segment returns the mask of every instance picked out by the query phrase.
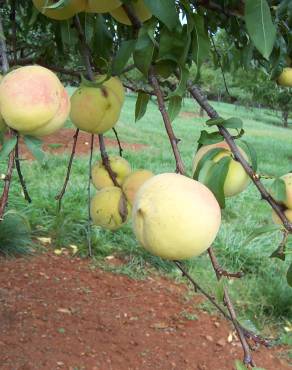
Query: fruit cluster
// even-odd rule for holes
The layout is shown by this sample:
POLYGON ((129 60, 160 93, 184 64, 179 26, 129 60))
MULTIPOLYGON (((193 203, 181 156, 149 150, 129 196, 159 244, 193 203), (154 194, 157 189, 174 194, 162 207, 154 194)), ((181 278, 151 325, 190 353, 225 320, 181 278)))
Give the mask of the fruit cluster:
MULTIPOLYGON (((48 17, 52 19, 59 20, 64 20, 68 19, 81 12, 94 13, 103 13, 110 12, 111 16, 119 22, 123 24, 130 25, 132 24, 129 18, 124 10, 122 6, 122 2, 118 0, 70 0, 66 2, 63 6, 58 7, 54 7, 58 1, 52 0, 33 0, 35 7, 43 14, 48 17)), ((148 9, 145 5, 143 0, 139 0, 132 4, 132 5, 136 14, 137 14, 142 22, 148 20, 152 15, 148 9)))
POLYGON ((129 218, 131 213, 131 208, 133 205, 135 196, 139 189, 146 180, 153 176, 152 172, 143 169, 134 171, 132 173, 130 163, 120 156, 109 156, 109 164, 115 176, 116 184, 114 183, 109 174, 102 161, 97 162, 92 168, 92 183, 98 191, 91 201, 91 216, 94 224, 110 230, 116 230, 122 226, 129 218))

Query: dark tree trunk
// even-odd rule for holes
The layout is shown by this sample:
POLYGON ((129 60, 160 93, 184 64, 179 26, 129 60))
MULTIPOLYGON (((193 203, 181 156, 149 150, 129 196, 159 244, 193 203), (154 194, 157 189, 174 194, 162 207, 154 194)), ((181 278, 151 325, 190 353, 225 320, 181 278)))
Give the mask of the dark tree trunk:
POLYGON ((288 128, 288 116, 289 112, 285 110, 285 111, 282 112, 283 126, 286 128, 288 128))

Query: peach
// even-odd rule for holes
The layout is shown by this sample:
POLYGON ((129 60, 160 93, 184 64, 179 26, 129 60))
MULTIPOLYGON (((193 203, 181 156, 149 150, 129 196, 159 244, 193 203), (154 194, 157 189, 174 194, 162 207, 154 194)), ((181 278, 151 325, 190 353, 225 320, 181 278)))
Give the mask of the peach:
MULTIPOLYGON (((141 22, 143 22, 151 18, 152 15, 149 10, 146 6, 143 0, 137 0, 137 2, 132 2, 132 6, 135 13, 138 17, 141 22)), ((132 25, 132 23, 122 6, 115 9, 110 12, 111 16, 120 23, 128 25, 132 25)))
POLYGON ((33 66, 27 66, 16 69, 8 73, 3 79, 0 86, 1 113, 7 125, 12 128, 20 132, 33 131, 43 126, 55 116, 59 108, 63 87, 58 78, 55 74, 46 68, 37 65, 33 66))
MULTIPOLYGON (((232 158, 230 163, 227 175, 225 180, 224 187, 224 193, 226 197, 230 197, 236 195, 245 190, 250 182, 250 180, 247 174, 239 162, 233 159, 232 157, 232 153, 227 143, 223 141, 215 144, 206 145, 201 147, 195 155, 193 162, 193 174, 196 169, 199 162, 208 151, 215 148, 222 148, 222 152, 218 153, 211 161, 218 162, 222 157, 228 156, 232 158)), ((248 159, 246 153, 240 148, 238 149, 247 161, 248 159)), ((204 176, 199 176, 199 181, 204 182, 204 176)), ((202 167, 201 172, 202 174, 207 175, 202 167)))
POLYGON ((141 187, 136 195, 132 211, 133 227, 134 232, 138 240, 144 248, 153 254, 162 258, 173 260, 180 260, 198 256, 210 247, 216 236, 221 223, 221 211, 218 203, 211 191, 204 185, 187 177, 173 173, 164 173, 153 177, 147 180, 141 187))
POLYGON ((58 2, 57 0, 33 0, 33 3, 36 8, 43 14, 49 18, 51 18, 57 20, 64 20, 68 19, 72 17, 77 13, 85 10, 87 0, 70 0, 67 4, 62 7, 56 9, 48 8, 48 6, 50 6, 58 2))

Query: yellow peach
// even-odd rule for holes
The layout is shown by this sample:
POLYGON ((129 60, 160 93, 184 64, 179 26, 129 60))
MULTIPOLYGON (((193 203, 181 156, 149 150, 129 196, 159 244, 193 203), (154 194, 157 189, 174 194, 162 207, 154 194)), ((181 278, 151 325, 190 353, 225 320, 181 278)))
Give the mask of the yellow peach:
POLYGON ((25 131, 33 131, 43 126, 55 116, 59 108, 63 88, 57 76, 52 72, 46 68, 34 65, 36 66, 27 66, 16 69, 8 73, 1 82, 0 87, 0 91, 1 113, 7 125, 12 128, 20 132, 25 131))
MULTIPOLYGON (((148 8, 146 6, 143 0, 137 0, 137 2, 132 2, 132 6, 135 13, 141 22, 145 22, 146 20, 150 19, 152 15, 148 8)), ((132 23, 122 6, 115 9, 110 12, 111 16, 120 23, 128 25, 132 25, 132 23)))
POLYGON ((70 0, 67 4, 62 7, 54 9, 48 7, 53 5, 59 1, 56 0, 33 0, 33 3, 36 8, 43 14, 49 18, 51 18, 57 20, 64 20, 68 19, 72 17, 77 13, 85 10, 87 0, 70 0))
POLYGON ((71 111, 70 116, 72 121, 77 128, 90 133, 101 134, 112 128, 117 122, 119 118, 124 100, 124 89, 120 81, 117 77, 112 77, 101 86, 103 87, 90 87, 82 85, 76 90, 71 98, 71 111))
MULTIPOLYGON (((109 175, 101 160, 92 166, 92 182, 94 186, 98 189, 100 189, 114 185, 112 180, 109 175)), ((131 167, 128 161, 123 158, 119 156, 110 156, 109 161, 111 168, 116 175, 117 175, 116 179, 119 185, 121 185, 125 178, 131 171, 131 167)))
POLYGON ((153 254, 166 259, 175 260, 187 259, 199 255, 209 248, 217 235, 221 222, 221 211, 218 203, 211 191, 204 185, 187 177, 173 173, 164 173, 151 178, 144 183, 136 195, 132 211, 133 227, 134 232, 138 240, 144 248, 153 254))
POLYGON ((128 201, 131 205, 133 205, 135 196, 142 185, 149 179, 155 175, 152 172, 147 170, 141 169, 142 170, 137 170, 129 174, 124 180, 122 185, 122 189, 128 201))
POLYGON ((282 72, 278 78, 277 81, 279 85, 286 87, 292 87, 292 68, 290 67, 285 67, 282 72))
POLYGON ((127 220, 130 213, 130 207, 125 197, 120 188, 112 186, 104 188, 97 192, 91 201, 90 211, 92 220, 95 225, 100 226, 106 229, 112 230, 116 230, 122 226, 127 220))
POLYGON ((121 2, 118 0, 88 0, 88 3, 85 10, 86 12, 95 13, 102 13, 109 12, 112 10, 121 6, 121 2))

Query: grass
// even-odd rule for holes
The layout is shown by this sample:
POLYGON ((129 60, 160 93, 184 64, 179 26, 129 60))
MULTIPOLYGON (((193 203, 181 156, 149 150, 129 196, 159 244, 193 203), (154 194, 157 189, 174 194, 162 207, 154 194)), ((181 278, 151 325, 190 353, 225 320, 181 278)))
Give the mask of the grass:
MULTIPOLYGON (((246 274, 244 279, 227 282, 237 309, 242 320, 248 320, 260 330, 269 334, 275 327, 282 328, 285 320, 292 320, 292 290, 286 283, 285 275, 289 261, 284 263, 276 259, 270 259, 269 256, 279 243, 280 237, 276 234, 265 234, 246 245, 246 238, 258 227, 271 224, 271 210, 265 202, 261 201, 260 195, 252 184, 245 192, 236 197, 227 200, 227 206, 223 213, 222 226, 214 244, 216 253, 223 267, 232 271, 243 270, 246 274)), ((33 202, 30 206, 24 202, 17 179, 12 185, 9 208, 17 210, 29 219, 34 235, 52 237, 54 248, 66 247, 70 244, 77 245, 81 254, 85 254, 87 246, 87 193, 88 157, 80 157, 75 160, 69 186, 64 198, 62 212, 58 213, 55 197, 62 185, 68 160, 68 153, 63 155, 48 155, 42 168, 37 162, 28 162, 23 164, 23 170, 33 202)), ((161 117, 154 102, 150 102, 147 113, 141 121, 134 123, 135 97, 129 96, 126 100, 122 115, 117 127, 122 142, 146 144, 147 148, 137 152, 124 150, 125 157, 131 164, 133 169, 146 168, 156 173, 174 171, 175 165, 169 142, 165 133, 161 117)), ((240 116, 244 121, 245 139, 257 149, 260 174, 279 175, 289 172, 292 166, 292 138, 291 131, 270 124, 274 117, 270 111, 248 110, 227 104, 214 103, 215 107, 223 117, 240 116)), ((126 256, 127 264, 114 269, 119 273, 124 273, 134 278, 143 278, 150 268, 180 280, 180 275, 172 263, 152 256, 138 246, 131 229, 132 225, 128 224, 114 233, 94 227, 92 231, 94 257, 97 262, 105 268, 104 257, 112 254, 126 256)), ((192 159, 200 132, 205 126, 206 118, 198 118, 182 113, 173 124, 177 137, 181 139, 179 146, 188 174, 191 174, 192 159)), ((203 255, 186 263, 192 274, 205 288, 212 292, 217 285, 208 257, 203 255)), ((191 100, 186 99, 182 108, 183 112, 199 111, 191 100)), ((2 161, 0 165, 1 172, 5 172, 6 164, 2 161)), ((109 153, 117 154, 117 149, 108 148, 109 153)), ((105 136, 115 138, 111 132, 105 136)), ((268 186, 270 180, 264 180, 268 186)), ((99 157, 96 151, 95 160, 99 157)))

